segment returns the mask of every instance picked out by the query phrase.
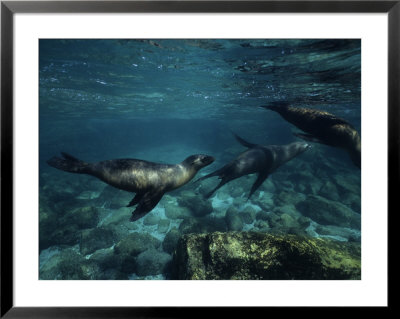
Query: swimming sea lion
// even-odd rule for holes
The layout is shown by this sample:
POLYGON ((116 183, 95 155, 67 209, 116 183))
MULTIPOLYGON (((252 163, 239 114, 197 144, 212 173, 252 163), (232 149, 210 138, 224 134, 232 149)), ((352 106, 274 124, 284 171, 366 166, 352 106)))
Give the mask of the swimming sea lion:
POLYGON ((254 173, 258 173, 258 177, 252 187, 247 199, 249 199, 252 195, 271 173, 273 173, 276 169, 296 156, 304 152, 310 147, 309 144, 302 142, 296 142, 285 145, 272 145, 264 146, 250 143, 235 134, 234 134, 239 143, 248 148, 235 159, 218 170, 200 178, 195 182, 215 176, 218 176, 221 181, 212 191, 204 196, 208 199, 215 191, 228 182, 242 176, 254 173))
POLYGON ((355 166, 361 169, 361 140, 360 136, 354 127, 345 120, 334 115, 324 111, 306 108, 298 108, 289 106, 287 103, 281 102, 274 102, 267 105, 260 106, 279 113, 283 118, 308 134, 298 133, 295 135, 306 140, 344 149, 346 150, 355 166))
POLYGON ((130 192, 137 193, 127 207, 138 205, 132 213, 131 221, 137 220, 151 211, 157 204, 165 193, 180 187, 190 181, 200 169, 210 164, 214 161, 213 157, 206 155, 194 155, 190 156, 180 163, 175 165, 169 164, 162 164, 136 159, 120 159, 108 160, 95 163, 86 163, 72 156, 62 152, 63 158, 54 157, 47 161, 49 165, 61 170, 73 173, 88 174, 96 177, 108 184, 117 188, 130 192))

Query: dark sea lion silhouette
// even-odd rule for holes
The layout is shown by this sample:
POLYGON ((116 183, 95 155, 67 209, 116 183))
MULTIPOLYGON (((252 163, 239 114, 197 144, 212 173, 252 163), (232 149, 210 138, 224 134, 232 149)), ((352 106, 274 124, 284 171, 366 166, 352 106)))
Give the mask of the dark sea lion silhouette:
POLYGON ((103 161, 95 163, 86 163, 72 156, 62 152, 63 158, 54 157, 47 161, 48 165, 67 172, 84 174, 88 174, 98 178, 104 182, 119 189, 137 193, 127 207, 138 205, 132 213, 131 221, 137 220, 151 211, 157 204, 165 193, 180 187, 190 181, 200 169, 210 164, 215 160, 211 156, 199 154, 190 156, 180 163, 175 165, 171 164, 162 164, 136 159, 116 159, 103 161))
POLYGON ((327 112, 315 109, 291 107, 288 103, 282 102, 273 102, 269 104, 261 106, 261 107, 272 110, 280 114, 284 119, 303 131, 307 134, 299 133, 294 134, 297 136, 308 141, 315 142, 343 149, 348 152, 353 163, 359 168, 361 168, 361 139, 359 134, 353 126, 345 120, 327 112))
POLYGON ((217 175, 221 181, 212 191, 204 196, 208 198, 218 189, 228 182, 242 176, 254 173, 258 173, 258 176, 251 189, 247 199, 249 199, 252 195, 271 173, 288 161, 307 150, 311 146, 304 142, 296 142, 285 145, 270 145, 266 146, 254 144, 246 141, 242 138, 235 134, 234 134, 239 143, 248 148, 247 150, 242 153, 232 161, 216 171, 202 177, 195 182, 200 181, 217 175))

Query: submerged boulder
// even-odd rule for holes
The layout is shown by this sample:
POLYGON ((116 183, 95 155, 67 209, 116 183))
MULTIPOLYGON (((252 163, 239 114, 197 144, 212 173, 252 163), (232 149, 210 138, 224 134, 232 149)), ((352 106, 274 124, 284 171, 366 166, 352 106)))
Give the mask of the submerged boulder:
POLYGON ((76 225, 77 229, 82 229, 95 227, 98 223, 99 219, 98 212, 96 208, 92 206, 86 206, 88 207, 83 207, 72 210, 67 212, 60 220, 60 224, 65 225, 76 225))
POLYGON ((275 235, 250 232, 230 232, 226 233, 216 232, 207 234, 188 234, 181 237, 173 257, 173 279, 202 279, 209 280, 244 279, 248 280, 261 279, 277 280, 290 279, 361 279, 361 268, 360 245, 355 243, 344 243, 327 239, 303 237, 295 235, 275 235))
POLYGON ((298 203, 296 207, 303 215, 310 218, 316 222, 322 225, 333 225, 343 227, 347 227, 351 228, 360 229, 361 227, 361 220, 360 215, 347 206, 338 202, 329 200, 325 198, 319 196, 313 195, 309 195, 306 200, 298 203))
POLYGON ((103 227, 98 227, 100 228, 95 228, 91 229, 83 230, 81 234, 80 247, 80 253, 83 255, 87 255, 92 253, 99 249, 106 248, 112 246, 116 238, 116 237, 112 229, 103 227))
POLYGON ((206 201, 200 196, 199 196, 193 192, 187 191, 182 191, 178 200, 179 205, 183 207, 187 207, 191 212, 193 216, 198 217, 202 217, 207 215, 213 212, 213 207, 210 201, 206 201))
POLYGON ((207 216, 202 218, 190 218, 183 220, 178 229, 181 234, 196 233, 206 233, 218 231, 226 231, 227 227, 225 219, 216 217, 207 216))
POLYGON ((162 243, 162 247, 164 251, 168 253, 172 253, 175 249, 177 245, 179 238, 181 235, 177 228, 175 227, 173 227, 166 235, 162 243))
POLYGON ((119 266, 119 270, 123 273, 129 274, 130 273, 136 272, 136 257, 141 253, 149 249, 154 248, 159 248, 162 242, 149 234, 145 233, 134 232, 130 234, 125 238, 118 242, 114 247, 114 257, 118 260, 119 266))
POLYGON ((40 267, 39 278, 43 280, 86 280, 97 279, 99 271, 99 267, 94 263, 87 260, 79 254, 72 249, 66 249, 57 254, 55 254, 40 267))
POLYGON ((164 273, 168 265, 172 258, 170 254, 151 248, 143 252, 138 255, 136 261, 136 274, 140 276, 158 275, 164 273))
POLYGON ((243 222, 240 216, 238 210, 234 207, 232 206, 228 208, 225 215, 225 219, 228 229, 232 231, 237 231, 242 230, 243 226, 243 222))
POLYGON ((161 241, 147 233, 133 232, 126 237, 120 241, 115 245, 114 250, 115 254, 120 255, 132 256, 136 256, 142 252, 150 248, 157 248, 161 246, 161 241))
POLYGON ((165 216, 169 219, 184 219, 190 216, 191 216, 191 214, 190 210, 186 207, 181 207, 176 204, 167 203, 164 205, 165 211, 165 216))

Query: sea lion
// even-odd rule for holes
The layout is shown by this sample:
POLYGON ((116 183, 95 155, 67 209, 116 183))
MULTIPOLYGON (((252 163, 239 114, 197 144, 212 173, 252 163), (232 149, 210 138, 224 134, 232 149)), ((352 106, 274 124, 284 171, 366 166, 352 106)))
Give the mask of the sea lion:
POLYGON ((289 106, 289 104, 284 102, 273 102, 269 104, 261 106, 261 107, 272 110, 280 114, 283 118, 308 134, 296 133, 295 135, 305 140, 319 143, 343 149, 348 152, 353 163, 359 168, 361 168, 361 139, 359 134, 353 126, 345 120, 327 112, 319 110, 306 108, 300 108, 289 106))
POLYGON ((162 164, 136 159, 116 159, 103 161, 95 163, 87 163, 76 158, 68 154, 61 152, 63 158, 54 157, 47 161, 49 165, 61 170, 73 173, 88 174, 96 177, 108 184, 114 187, 130 192, 137 193, 127 207, 138 205, 132 213, 130 220, 134 221, 139 219, 151 211, 157 204, 165 193, 180 187, 190 181, 200 169, 210 164, 215 160, 211 156, 199 154, 190 156, 180 163, 175 165, 171 164, 162 164))
POLYGON ((228 182, 242 176, 254 173, 258 173, 258 176, 251 189, 247 199, 248 200, 257 189, 265 180, 268 176, 285 163, 307 150, 310 146, 304 142, 296 142, 285 145, 270 145, 266 146, 254 144, 246 141, 242 138, 235 134, 234 135, 239 143, 248 148, 232 161, 224 166, 222 168, 200 178, 195 182, 215 176, 218 176, 221 181, 212 191, 204 196, 208 199, 215 191, 228 182))

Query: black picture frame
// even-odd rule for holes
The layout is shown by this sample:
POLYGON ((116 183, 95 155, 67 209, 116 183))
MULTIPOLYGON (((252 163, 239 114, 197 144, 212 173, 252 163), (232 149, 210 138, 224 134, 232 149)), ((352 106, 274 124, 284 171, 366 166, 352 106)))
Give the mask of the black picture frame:
MULTIPOLYGON (((398 213, 396 201, 399 183, 399 159, 400 129, 399 125, 400 85, 400 0, 392 1, 289 1, 274 1, 1 1, 1 283, 1 317, 10 318, 112 318, 153 317, 174 318, 184 316, 200 315, 211 309, 196 309, 181 307, 160 308, 100 307, 88 307, 84 308, 70 307, 55 308, 41 307, 28 308, 22 307, 14 307, 13 298, 13 138, 13 21, 15 13, 107 13, 138 12, 183 13, 240 12, 253 13, 258 12, 281 13, 297 12, 310 13, 388 13, 388 165, 388 218, 390 218, 389 212, 398 213)), ((223 307, 211 310, 215 316, 228 314, 223 307)), ((391 305, 389 297, 387 310, 391 305)), ((388 237, 388 248, 390 242, 388 237)))

